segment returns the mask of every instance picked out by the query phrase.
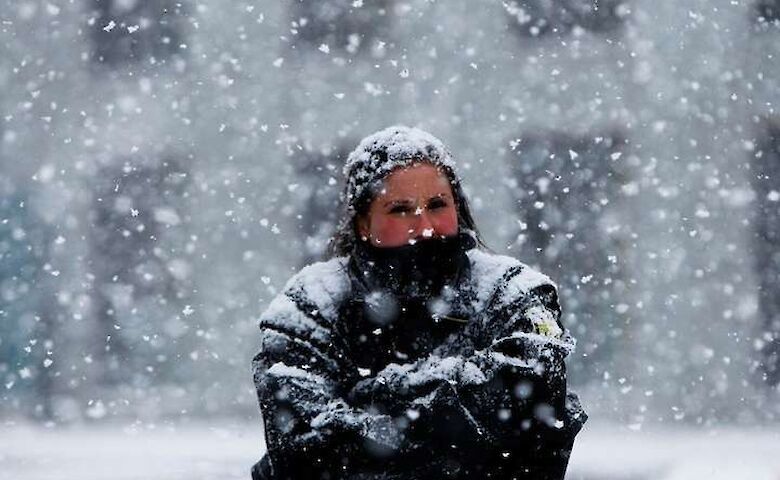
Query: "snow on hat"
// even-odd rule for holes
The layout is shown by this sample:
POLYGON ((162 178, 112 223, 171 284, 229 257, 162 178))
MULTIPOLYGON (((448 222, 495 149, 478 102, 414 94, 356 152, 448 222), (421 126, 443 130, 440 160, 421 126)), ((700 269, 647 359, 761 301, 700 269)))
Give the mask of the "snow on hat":
POLYGON ((458 181, 455 166, 450 153, 438 138, 420 129, 401 125, 395 125, 376 132, 364 138, 355 150, 350 153, 342 171, 347 181, 343 199, 347 207, 350 218, 355 215, 356 205, 370 194, 372 188, 393 170, 422 160, 444 168, 452 177, 451 181, 458 181))

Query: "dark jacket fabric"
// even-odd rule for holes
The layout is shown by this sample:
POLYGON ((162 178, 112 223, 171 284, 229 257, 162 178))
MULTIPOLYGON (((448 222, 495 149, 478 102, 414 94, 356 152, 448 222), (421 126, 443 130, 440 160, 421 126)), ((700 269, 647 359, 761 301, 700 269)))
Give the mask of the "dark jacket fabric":
POLYGON ((567 390, 565 360, 576 342, 561 324, 557 288, 550 279, 513 258, 484 252, 464 238, 445 287, 434 297, 403 296, 387 287, 386 273, 358 254, 309 265, 293 277, 260 318, 261 348, 253 360, 253 373, 265 429, 267 454, 252 470, 253 479, 403 479, 474 478, 563 480, 575 437, 588 418, 575 394, 567 390))

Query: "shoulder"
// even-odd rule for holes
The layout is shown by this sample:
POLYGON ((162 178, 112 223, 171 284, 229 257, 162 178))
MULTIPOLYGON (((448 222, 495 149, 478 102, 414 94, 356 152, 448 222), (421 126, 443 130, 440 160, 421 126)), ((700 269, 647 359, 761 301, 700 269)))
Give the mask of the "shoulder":
POLYGON ((338 314, 339 305, 350 292, 350 282, 347 270, 347 257, 337 257, 326 261, 314 263, 303 268, 287 281, 282 292, 274 298, 260 318, 260 328, 270 326, 309 330, 316 327, 326 327, 332 324, 338 314))
POLYGON ((311 264, 303 268, 288 280, 284 288, 284 294, 303 303, 318 309, 320 314, 332 319, 337 313, 338 306, 350 292, 351 288, 347 265, 348 257, 336 257, 329 260, 311 264))
POLYGON ((492 325, 515 325, 518 318, 522 319, 520 324, 525 332, 536 333, 544 336, 562 339, 568 343, 571 339, 560 321, 561 311, 556 284, 545 274, 512 257, 474 250, 468 254, 472 260, 473 276, 476 276, 477 289, 484 298, 478 308, 492 325))
POLYGON ((557 285, 546 275, 513 257, 492 253, 477 249, 472 249, 466 253, 470 260, 472 272, 472 281, 476 287, 477 301, 484 307, 500 308, 514 303, 532 293, 542 293, 546 295, 557 295, 557 285))
POLYGON ((333 325, 340 301, 346 295, 349 288, 348 277, 345 270, 346 258, 335 258, 324 262, 318 262, 303 268, 288 280, 282 292, 276 295, 259 318, 258 325, 260 329, 260 349, 253 360, 257 384, 262 385, 264 376, 296 376, 317 381, 311 372, 299 369, 297 365, 319 366, 319 370, 337 376, 340 369, 338 362, 330 354, 333 337, 333 325))

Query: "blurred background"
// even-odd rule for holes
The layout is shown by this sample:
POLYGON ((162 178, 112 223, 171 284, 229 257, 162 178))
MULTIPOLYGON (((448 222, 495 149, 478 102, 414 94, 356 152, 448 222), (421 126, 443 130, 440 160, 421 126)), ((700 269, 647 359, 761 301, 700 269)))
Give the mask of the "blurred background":
POLYGON ((780 478, 780 240, 780 1, 530 0, 286 0, 266 2, 201 0, 0 0, 0 433, 0 463, 11 478, 141 478, 244 478, 265 447, 249 364, 259 342, 255 320, 298 268, 322 257, 336 222, 344 159, 364 135, 396 123, 420 126, 442 139, 456 159, 479 226, 490 248, 543 270, 560 284, 565 324, 579 340, 569 364, 570 383, 592 418, 575 446, 570 478, 579 478, 780 478))

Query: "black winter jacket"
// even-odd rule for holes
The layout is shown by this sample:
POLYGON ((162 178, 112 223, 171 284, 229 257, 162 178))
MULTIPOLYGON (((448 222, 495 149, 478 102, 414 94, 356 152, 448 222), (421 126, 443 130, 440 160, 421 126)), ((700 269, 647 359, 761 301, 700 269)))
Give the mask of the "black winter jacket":
POLYGON ((445 289, 440 298, 425 304, 403 301, 382 294, 358 257, 341 257, 307 266, 292 278, 260 318, 261 348, 253 360, 254 379, 264 420, 267 454, 252 470, 253 479, 406 479, 475 478, 563 480, 575 437, 587 419, 575 393, 567 391, 564 359, 573 351, 574 340, 562 326, 556 287, 547 277, 512 258, 477 250, 472 243, 463 252, 453 288, 445 289))

